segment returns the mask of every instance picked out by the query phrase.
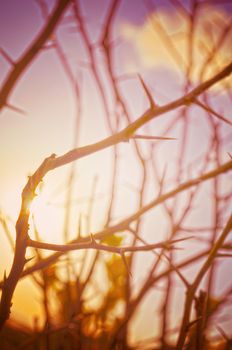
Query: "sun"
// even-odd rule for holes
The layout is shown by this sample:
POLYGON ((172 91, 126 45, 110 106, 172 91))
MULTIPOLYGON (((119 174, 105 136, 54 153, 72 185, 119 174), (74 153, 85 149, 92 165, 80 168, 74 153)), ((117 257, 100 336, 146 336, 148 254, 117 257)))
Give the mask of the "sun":
POLYGON ((58 207, 50 204, 49 199, 43 192, 35 197, 31 205, 30 209, 32 224, 37 230, 39 234, 40 239, 44 241, 56 243, 54 242, 62 242, 63 212, 64 212, 63 208, 58 207))

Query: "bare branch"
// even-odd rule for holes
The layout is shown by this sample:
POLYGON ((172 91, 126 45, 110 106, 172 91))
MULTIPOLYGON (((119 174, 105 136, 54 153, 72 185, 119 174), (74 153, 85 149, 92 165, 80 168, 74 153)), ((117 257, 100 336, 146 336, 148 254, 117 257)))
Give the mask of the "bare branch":
POLYGON ((92 234, 90 242, 82 243, 73 243, 61 245, 60 244, 56 244, 41 242, 30 239, 28 239, 27 247, 31 247, 39 249, 51 250, 59 252, 66 252, 74 250, 92 249, 104 251, 119 254, 121 255, 127 252, 131 252, 148 251, 161 248, 172 249, 172 245, 175 243, 187 240, 191 238, 191 237, 184 238, 166 241, 158 243, 153 244, 149 244, 142 246, 133 246, 117 247, 105 245, 99 243, 98 244, 93 235, 92 234))
POLYGON ((188 290, 185 304, 185 308, 178 340, 176 349, 181 350, 183 347, 185 341, 186 335, 186 327, 189 322, 189 318, 191 309, 192 301, 197 288, 204 275, 205 275, 207 271, 210 267, 217 254, 219 249, 222 247, 223 243, 230 232, 232 228, 232 214, 231 214, 224 229, 222 233, 212 248, 205 262, 198 273, 193 283, 188 290))
POLYGON ((70 2, 70 0, 59 0, 56 7, 47 23, 41 32, 38 36, 32 43, 26 51, 17 62, 14 63, 14 65, 3 83, 2 88, 0 92, 0 110, 7 105, 9 96, 11 92, 19 78, 38 53, 43 46, 46 42, 46 41, 51 35, 62 15, 67 6, 70 2))

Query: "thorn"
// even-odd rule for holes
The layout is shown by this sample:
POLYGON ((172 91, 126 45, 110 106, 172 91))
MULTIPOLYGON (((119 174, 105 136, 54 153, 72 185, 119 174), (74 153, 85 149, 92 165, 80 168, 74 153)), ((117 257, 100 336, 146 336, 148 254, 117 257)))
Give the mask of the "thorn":
POLYGON ((144 135, 136 134, 131 138, 137 139, 152 140, 177 140, 177 138, 170 137, 154 136, 144 135))
POLYGON ((175 243, 176 243, 188 240, 194 238, 193 236, 188 236, 190 237, 187 237, 171 240, 164 242, 163 247, 167 250, 182 250, 184 249, 180 247, 176 247, 172 245, 175 243))
POLYGON ((172 243, 170 244, 180 242, 188 240, 195 238, 194 236, 188 236, 190 237, 185 237, 177 239, 172 240, 168 243, 172 243))
POLYGON ((35 258, 35 256, 32 257, 27 259, 25 259, 25 264, 29 262, 35 258))
POLYGON ((23 115, 27 115, 26 111, 16 106, 14 106, 8 103, 6 103, 5 106, 10 109, 23 115))
POLYGON ((188 323, 190 324, 187 325, 187 329, 191 328, 191 327, 202 319, 202 317, 199 317, 194 320, 188 323))
POLYGON ((229 338, 228 337, 222 328, 217 325, 216 327, 219 332, 223 338, 227 341, 229 341, 229 338))
POLYGON ((50 168, 51 163, 52 165, 52 160, 54 160, 56 156, 55 152, 54 154, 53 152, 49 157, 45 158, 44 162, 43 162, 42 166, 44 166, 45 170, 45 172, 49 170, 50 168))
POLYGON ((49 158, 54 159, 57 155, 54 153, 53 152, 49 158))
POLYGON ((127 272, 132 279, 132 274, 130 270, 129 266, 124 253, 121 248, 120 253, 120 254, 122 258, 124 264, 127 271, 127 272))
POLYGON ((232 160, 232 155, 228 152, 227 153, 232 160))
POLYGON ((151 108, 156 106, 156 103, 155 103, 151 94, 145 83, 140 74, 138 74, 139 79, 145 91, 145 93, 150 103, 150 106, 151 108))
POLYGON ((90 233, 91 242, 94 246, 98 244, 97 243, 92 233, 90 233))
POLYGON ((2 48, 0 48, 0 52, 5 59, 10 65, 15 66, 15 63, 8 53, 2 48))
POLYGON ((180 250, 178 251, 184 250, 184 248, 172 246, 166 247, 167 250, 180 250))

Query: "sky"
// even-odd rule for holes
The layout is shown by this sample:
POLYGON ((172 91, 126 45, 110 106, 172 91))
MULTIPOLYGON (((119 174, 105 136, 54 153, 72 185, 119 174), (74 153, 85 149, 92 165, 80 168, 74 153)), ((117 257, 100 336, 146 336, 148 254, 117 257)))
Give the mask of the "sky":
MULTIPOLYGON (((43 49, 18 81, 9 98, 11 104, 26 112, 22 114, 5 107, 0 113, 0 209, 2 214, 8 217, 9 226, 14 239, 14 226, 20 207, 20 196, 28 175, 32 174, 45 157, 53 153, 60 155, 73 148, 75 119, 78 103, 73 92, 73 88, 54 49, 43 49)), ((151 2, 129 0, 122 0, 118 10, 113 29, 113 37, 115 44, 114 68, 119 76, 131 76, 120 85, 133 119, 137 118, 148 105, 144 94, 137 78, 137 74, 141 74, 154 95, 158 104, 162 105, 182 95, 187 49, 185 33, 188 29, 188 23, 185 18, 190 8, 189 1, 181 1, 182 11, 177 11, 171 1, 151 2), (179 53, 179 60, 173 60, 162 43, 161 36, 152 23, 158 19, 164 26, 179 53)), ((68 59, 73 74, 81 85, 81 106, 83 114, 78 135, 78 146, 95 142, 109 134, 105 120, 103 107, 91 75, 82 63, 88 61, 88 55, 73 22, 69 19, 70 8, 66 13, 55 33, 68 59)), ((25 0, 9 0, 0 3, 0 46, 12 59, 17 61, 42 28, 44 21, 37 1, 25 0)), ((94 219, 90 230, 97 231, 103 226, 105 217, 101 215, 107 204, 110 185, 112 150, 105 150, 100 153, 81 160, 75 165, 77 170, 73 211, 81 212, 86 210, 86 198, 90 195, 94 176, 98 182, 97 191, 100 195, 94 207, 94 219)), ((61 228, 64 222, 63 205, 67 191, 65 184, 69 165, 46 176, 43 186, 43 191, 35 201, 32 208, 41 237, 50 242, 62 242, 61 228)), ((191 86, 198 85, 200 68, 205 58, 205 53, 216 42, 222 27, 231 21, 232 6, 231 2, 205 1, 200 10, 195 37, 196 50, 193 55, 194 67, 191 80, 191 86)), ((130 187, 137 187, 141 177, 131 144, 126 144, 119 147, 121 176, 119 180, 119 197, 115 218, 117 220, 133 212, 136 206, 136 196, 130 187)), ((41 316, 40 296, 31 280, 26 279, 17 286, 14 298, 13 317, 31 325, 36 314, 41 316), (28 302, 22 302, 26 297, 28 302)), ((192 110, 193 125, 189 135, 189 141, 185 158, 196 158, 207 148, 210 131, 206 119, 197 108, 192 110)), ((88 1, 81 2, 81 8, 85 17, 89 34, 94 43, 97 39, 109 1, 88 1)), ((170 171, 170 179, 179 151, 179 145, 167 143, 161 146, 157 161, 162 168, 167 161, 170 171)), ((204 79, 212 75, 212 67, 223 68, 231 59, 230 50, 232 37, 230 32, 213 65, 207 67, 204 79)), ((0 274, 9 270, 12 260, 11 248, 1 226, 0 231, 0 243, 3 248, 0 260, 0 274)), ((218 84, 212 91, 215 106, 222 106, 226 116, 231 118, 229 97, 224 93, 222 85, 218 84)), ((142 128, 142 132, 151 132, 156 135, 164 129, 166 121, 174 117, 175 113, 170 113, 166 119, 162 118, 142 128)), ((4 57, 0 54, 0 84, 4 82, 11 67, 4 57)), ((165 222, 158 214, 158 222, 161 233, 154 238, 159 241, 165 229, 165 222)), ((222 153, 222 160, 228 160, 227 152, 231 151, 231 142, 225 142, 225 148, 222 153)), ((229 140, 230 131, 228 125, 222 125, 221 132, 225 140, 229 140)), ((148 187, 147 201, 156 193, 157 188, 151 183, 148 187)), ((103 72, 104 62, 99 49, 95 53, 99 60, 99 70, 103 72)), ((138 284, 143 275, 142 269, 137 268, 136 280, 138 284)), ((75 214, 70 229, 70 239, 75 233, 75 214)), ((178 125, 169 136, 178 137, 180 132, 178 125)), ((56 1, 46 1, 50 12, 53 8, 56 1)), ((205 216, 200 209, 195 215, 196 220, 205 216)), ((151 217, 147 225, 148 232, 153 227, 154 223, 151 217)), ((225 178, 224 189, 229 190, 229 178, 225 178)), ((151 331, 147 325, 143 331, 148 337, 151 331)), ((141 321, 135 320, 136 327, 141 327, 141 321)), ((231 79, 227 79, 227 84, 232 86, 231 79)), ((153 236, 147 236, 153 242, 153 236)), ((126 126, 123 121, 120 126, 126 126)))

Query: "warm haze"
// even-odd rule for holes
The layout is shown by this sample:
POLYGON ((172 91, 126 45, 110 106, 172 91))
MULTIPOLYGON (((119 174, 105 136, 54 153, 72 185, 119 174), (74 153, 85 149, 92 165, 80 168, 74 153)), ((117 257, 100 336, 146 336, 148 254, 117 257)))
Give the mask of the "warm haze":
POLYGON ((21 234, 15 225, 20 211, 22 191, 29 178, 46 158, 53 154, 58 158, 72 149, 89 145, 116 134, 127 128, 132 131, 98 151, 87 152, 86 156, 49 171, 36 188, 36 196, 27 208, 29 227, 27 233, 37 244, 26 243, 26 258, 34 258, 21 267, 26 275, 22 280, 19 272, 13 295, 11 313, 1 336, 6 349, 15 349, 12 340, 15 335, 17 346, 50 350, 62 343, 65 349, 103 349, 166 349, 171 348, 206 349, 215 344, 225 349, 231 337, 231 228, 231 199, 232 81, 231 77, 232 5, 230 1, 182 0, 104 0, 94 1, 11 0, 0 3, 0 158, 1 170, 0 193, 0 242, 1 246, 0 269, 1 276, 9 277, 16 248, 14 239, 21 234), (56 253, 39 247, 38 242, 64 245, 72 240, 91 245, 82 250, 75 250, 56 259, 41 270, 38 264, 56 253), (57 16, 57 22, 47 37, 46 30, 59 6, 64 7, 57 16), (13 322, 30 333, 22 336, 8 330, 13 322), (156 249, 151 245, 177 239, 182 241, 156 249), (45 32, 44 44, 36 46, 34 55, 31 46, 45 32), (11 73, 14 81, 6 97, 4 91, 11 73), (140 118, 141 126, 134 129, 129 127, 140 118), (126 247, 133 250, 120 254, 120 247, 126 247), (164 111, 162 107, 184 98, 164 111), (105 252, 103 245, 113 248, 113 252, 105 252), (172 138, 165 140, 152 139, 152 136, 172 138), (26 64, 18 76, 16 70, 26 64), (32 57, 26 62, 25 57, 27 53, 32 57))

